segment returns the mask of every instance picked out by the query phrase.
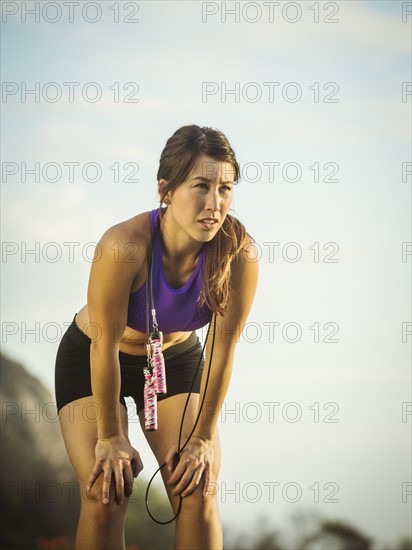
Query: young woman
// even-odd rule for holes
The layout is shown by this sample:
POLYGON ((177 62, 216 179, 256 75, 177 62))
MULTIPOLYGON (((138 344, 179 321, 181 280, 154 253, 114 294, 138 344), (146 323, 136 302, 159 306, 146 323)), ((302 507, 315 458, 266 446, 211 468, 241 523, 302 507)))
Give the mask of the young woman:
MULTIPOLYGON (((167 142, 161 156, 157 175, 160 207, 110 227, 99 241, 91 268, 86 305, 77 313, 59 345, 56 360, 56 396, 61 428, 68 454, 79 480, 81 492, 81 510, 76 539, 77 550, 119 550, 125 548, 124 525, 127 503, 133 488, 133 480, 143 468, 141 457, 129 442, 125 396, 134 398, 144 434, 159 464, 166 462, 162 475, 172 508, 176 512, 182 495, 181 508, 176 520, 175 549, 222 549, 222 530, 215 488, 220 467, 220 448, 217 424, 220 408, 227 391, 232 369, 235 347, 250 311, 257 284, 258 268, 251 238, 241 223, 229 213, 239 169, 234 153, 224 134, 212 128, 190 125, 178 129, 167 142), (146 292, 151 286, 158 326, 162 332, 167 394, 157 396, 158 429, 150 432, 144 428, 144 369, 147 365, 146 292), (214 344, 207 387, 205 383, 213 336, 212 326, 207 338, 205 359, 195 331, 208 324, 214 318, 214 344), (182 414, 200 361, 184 417, 181 446, 187 441, 197 417, 201 399, 205 399, 203 412, 185 448, 178 455, 178 442, 182 414), (148 256, 151 249, 153 271, 148 277, 148 256)), ((149 323, 149 331, 153 330, 153 318, 149 323)))

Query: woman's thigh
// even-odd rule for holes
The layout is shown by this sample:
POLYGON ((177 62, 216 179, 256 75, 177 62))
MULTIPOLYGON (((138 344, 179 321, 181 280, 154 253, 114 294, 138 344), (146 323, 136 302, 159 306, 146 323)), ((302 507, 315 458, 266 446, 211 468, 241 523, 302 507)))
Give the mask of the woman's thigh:
MULTIPOLYGON (((155 431, 146 431, 144 428, 144 411, 139 412, 140 424, 147 440, 155 456, 159 466, 165 462, 165 458, 171 447, 178 444, 179 434, 182 416, 188 394, 182 393, 170 397, 157 403, 158 411, 158 429, 155 431)), ((195 421, 198 412, 199 394, 191 394, 188 406, 186 410, 182 434, 182 439, 181 446, 184 442, 184 436, 190 433, 195 421)), ((221 450, 218 429, 213 440, 214 458, 212 469, 212 482, 216 484, 220 468, 221 458, 221 450)), ((179 503, 179 496, 171 493, 174 487, 169 487, 167 481, 171 475, 166 466, 162 468, 161 472, 169 498, 174 511, 176 511, 179 503)), ((209 493, 213 494, 213 488, 211 485, 209 493)), ((199 488, 200 495, 202 487, 200 483, 199 488)))

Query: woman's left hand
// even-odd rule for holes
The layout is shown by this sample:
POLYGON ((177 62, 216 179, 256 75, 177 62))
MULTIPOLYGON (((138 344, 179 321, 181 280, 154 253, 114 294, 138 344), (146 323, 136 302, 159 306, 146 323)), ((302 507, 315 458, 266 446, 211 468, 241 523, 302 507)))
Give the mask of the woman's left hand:
POLYGON ((178 451, 178 446, 174 445, 169 451, 166 457, 165 461, 169 471, 173 473, 167 482, 169 486, 177 484, 172 493, 176 495, 180 494, 184 497, 192 493, 198 486, 203 476, 204 479, 203 490, 203 500, 206 501, 209 486, 212 476, 212 466, 214 458, 214 453, 212 441, 192 435, 188 443, 184 448, 180 455, 180 459, 174 468, 174 461, 178 451))

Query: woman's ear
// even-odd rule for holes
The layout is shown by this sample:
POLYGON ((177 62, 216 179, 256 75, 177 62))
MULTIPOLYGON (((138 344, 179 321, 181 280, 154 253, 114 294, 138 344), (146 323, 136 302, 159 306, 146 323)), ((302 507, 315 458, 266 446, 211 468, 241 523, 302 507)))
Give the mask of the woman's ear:
POLYGON ((163 179, 160 179, 158 182, 158 191, 160 200, 166 204, 169 204, 170 202, 170 196, 171 196, 170 192, 166 193, 165 197, 164 195, 163 197, 164 190, 164 186, 168 184, 167 180, 163 179))

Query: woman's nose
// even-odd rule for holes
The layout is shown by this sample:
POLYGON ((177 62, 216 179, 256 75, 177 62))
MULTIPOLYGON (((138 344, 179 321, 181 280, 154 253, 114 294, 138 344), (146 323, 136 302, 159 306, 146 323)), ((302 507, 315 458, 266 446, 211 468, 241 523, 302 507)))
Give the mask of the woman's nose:
POLYGON ((217 193, 211 191, 207 194, 206 203, 206 208, 213 211, 216 211, 220 209, 220 198, 217 193))

